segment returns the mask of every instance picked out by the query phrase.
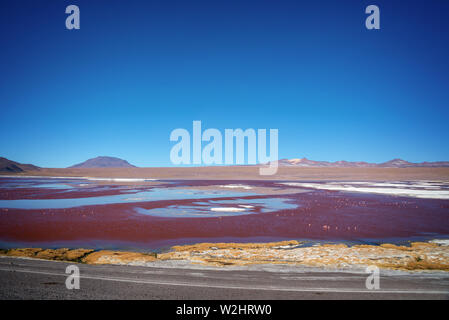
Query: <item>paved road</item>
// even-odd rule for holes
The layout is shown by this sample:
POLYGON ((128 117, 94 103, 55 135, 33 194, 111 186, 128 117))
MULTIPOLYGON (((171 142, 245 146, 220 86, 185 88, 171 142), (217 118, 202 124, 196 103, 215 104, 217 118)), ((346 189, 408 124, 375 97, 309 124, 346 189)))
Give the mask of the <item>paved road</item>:
POLYGON ((0 257, 0 299, 449 299, 449 275, 380 275, 380 290, 371 291, 365 288, 366 275, 358 273, 326 272, 297 272, 281 267, 275 271, 251 270, 163 267, 101 266, 78 264, 81 276, 79 290, 68 290, 65 285, 66 275, 65 270, 69 263, 5 257, 0 257))

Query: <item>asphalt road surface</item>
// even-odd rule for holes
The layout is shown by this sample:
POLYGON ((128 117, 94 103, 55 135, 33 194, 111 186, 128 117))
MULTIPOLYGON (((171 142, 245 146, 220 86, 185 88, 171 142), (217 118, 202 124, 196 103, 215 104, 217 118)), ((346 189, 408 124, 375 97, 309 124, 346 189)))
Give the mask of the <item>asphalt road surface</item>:
POLYGON ((380 273, 380 290, 367 290, 365 284, 367 274, 359 273, 311 271, 295 271, 291 267, 283 269, 281 265, 268 271, 260 267, 242 269, 185 267, 145 267, 104 265, 99 266, 76 264, 80 270, 80 289, 67 290, 65 283, 67 278, 66 267, 71 263, 18 258, 0 257, 0 299, 172 299, 334 299, 449 299, 449 275, 439 274, 403 274, 387 275, 380 273))

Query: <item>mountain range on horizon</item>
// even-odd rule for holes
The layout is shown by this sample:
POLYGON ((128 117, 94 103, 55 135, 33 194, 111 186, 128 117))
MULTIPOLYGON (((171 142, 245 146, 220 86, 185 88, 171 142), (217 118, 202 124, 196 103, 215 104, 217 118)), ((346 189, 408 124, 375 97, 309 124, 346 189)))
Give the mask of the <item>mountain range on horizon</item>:
MULTIPOLYGON (((305 158, 282 159, 278 160, 278 167, 302 167, 323 168, 327 167, 346 168, 396 168, 419 167, 449 167, 449 161, 445 161, 425 162, 415 163, 396 158, 396 159, 381 163, 372 163, 360 161, 338 161, 334 162, 324 161, 316 161, 308 159, 304 157, 305 158)), ((74 165, 67 168, 138 168, 126 161, 126 160, 114 157, 104 156, 99 156, 74 165)), ((29 171, 36 171, 43 168, 30 164, 23 164, 1 157, 0 158, 0 172, 13 173, 17 173, 29 171)))
POLYGON ((418 167, 449 167, 449 161, 424 162, 418 163, 409 162, 398 158, 393 159, 386 162, 380 163, 372 163, 360 161, 356 161, 352 162, 343 160, 334 162, 324 161, 318 161, 310 160, 304 157, 305 158, 288 159, 284 159, 278 160, 278 166, 285 167, 328 167, 351 168, 368 168, 372 167, 383 168, 395 168, 418 167))

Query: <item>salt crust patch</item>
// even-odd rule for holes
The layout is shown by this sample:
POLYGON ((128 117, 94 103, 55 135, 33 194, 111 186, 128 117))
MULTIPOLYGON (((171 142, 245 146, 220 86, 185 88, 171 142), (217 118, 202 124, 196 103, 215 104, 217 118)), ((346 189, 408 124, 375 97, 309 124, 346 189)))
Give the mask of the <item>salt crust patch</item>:
POLYGON ((334 182, 326 183, 309 183, 290 182, 281 184, 288 186, 309 188, 325 190, 368 193, 392 195, 418 198, 439 199, 449 199, 449 190, 442 188, 442 183, 421 182, 409 184, 403 182, 387 183, 354 182, 344 182, 338 183, 334 182))
POLYGON ((216 212, 242 212, 246 210, 247 209, 242 208, 232 207, 215 207, 210 209, 210 210, 216 212))
POLYGON ((75 177, 69 176, 71 177, 57 176, 26 176, 2 175, 1 177, 22 178, 35 178, 56 179, 70 179, 81 180, 100 181, 104 181, 125 182, 134 182, 153 181, 157 181, 157 179, 147 178, 111 178, 83 177, 75 177))
POLYGON ((218 187, 224 188, 239 189, 243 189, 247 190, 254 189, 251 186, 238 184, 231 184, 227 185, 219 185, 218 187))
POLYGON ((433 240, 429 241, 429 242, 439 244, 437 245, 444 246, 449 246, 449 239, 437 239, 433 240))

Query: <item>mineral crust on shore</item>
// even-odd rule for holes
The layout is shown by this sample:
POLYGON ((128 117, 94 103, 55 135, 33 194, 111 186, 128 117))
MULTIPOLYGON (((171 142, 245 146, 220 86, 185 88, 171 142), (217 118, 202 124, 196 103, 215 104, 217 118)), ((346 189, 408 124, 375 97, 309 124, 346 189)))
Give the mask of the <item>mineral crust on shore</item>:
POLYGON ((434 270, 449 271, 449 246, 440 245, 428 242, 414 242, 409 246, 399 246, 391 244, 383 244, 378 246, 370 245, 355 245, 350 247, 344 244, 327 244, 308 247, 291 247, 292 242, 278 245, 265 244, 261 246, 249 247, 245 243, 245 248, 232 244, 200 244, 192 246, 183 246, 173 247, 173 251, 158 255, 158 259, 176 260, 187 260, 193 263, 216 266, 262 264, 289 264, 309 266, 314 267, 345 268, 352 266, 363 266, 374 265, 380 268, 402 270, 434 270))
POLYGON ((24 248, 5 250, 0 250, 0 255, 63 261, 71 261, 89 264, 150 265, 157 261, 181 260, 208 266, 242 266, 256 264, 285 264, 303 266, 344 269, 353 267, 376 266, 380 268, 409 271, 449 271, 449 246, 447 241, 413 242, 408 246, 400 246, 387 243, 379 245, 365 245, 327 244, 303 247, 300 242, 294 240, 268 243, 202 243, 190 245, 172 247, 169 252, 158 254, 152 253, 130 252, 105 250, 95 251, 88 249, 54 249, 24 248))

